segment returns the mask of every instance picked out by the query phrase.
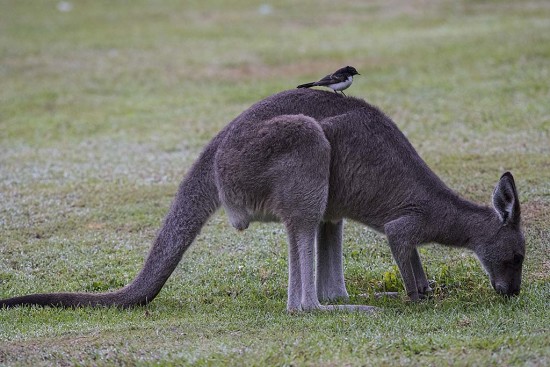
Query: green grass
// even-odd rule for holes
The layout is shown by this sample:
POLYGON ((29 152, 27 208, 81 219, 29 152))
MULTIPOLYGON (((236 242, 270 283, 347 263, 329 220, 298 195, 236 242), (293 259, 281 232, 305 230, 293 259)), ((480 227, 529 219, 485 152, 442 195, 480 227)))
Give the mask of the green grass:
POLYGON ((383 310, 375 314, 324 313, 286 314, 286 237, 281 224, 253 224, 248 231, 239 234, 229 226, 224 212, 214 215, 156 300, 148 306, 128 310, 108 309, 65 310, 27 307, 0 311, 0 365, 299 365, 322 366, 361 365, 519 365, 542 366, 550 365, 550 87, 550 7, 546 1, 316 1, 272 3, 271 14, 259 15, 259 3, 248 1, 78 1, 69 13, 57 11, 57 1, 0 1, 0 298, 41 291, 101 291, 122 286, 136 275, 182 177, 207 141, 241 111, 265 96, 320 77, 348 63, 361 72, 348 94, 368 99, 395 120, 436 173, 465 197, 488 204, 494 184, 505 169, 514 172, 521 198, 527 249, 522 294, 510 301, 497 296, 471 253, 432 245, 420 250, 430 279, 437 283, 433 299, 417 304, 407 302, 400 287, 400 299, 375 299, 372 294, 382 290, 396 270, 384 237, 354 223, 345 224, 345 274, 352 303, 377 305, 383 310))

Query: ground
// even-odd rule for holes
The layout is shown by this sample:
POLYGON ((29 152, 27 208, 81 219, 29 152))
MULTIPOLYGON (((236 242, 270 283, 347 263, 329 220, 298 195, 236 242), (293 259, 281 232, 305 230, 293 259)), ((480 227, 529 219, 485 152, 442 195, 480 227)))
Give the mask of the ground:
POLYGON ((136 275, 181 179, 208 140, 240 112, 263 97, 317 79, 347 64, 356 67, 361 74, 346 93, 378 105, 399 125, 428 164, 450 187, 471 200, 489 205, 493 188, 503 171, 512 170, 519 190, 527 248, 521 296, 507 300, 495 294, 477 261, 470 252, 431 245, 421 250, 429 278, 435 282, 434 298, 420 303, 407 303, 397 271, 384 237, 350 221, 345 226, 345 275, 352 303, 380 306, 378 314, 328 313, 286 314, 286 237, 280 224, 254 224, 242 234, 232 230, 223 211, 213 217, 154 302, 131 310, 105 309, 66 310, 26 307, 0 311, 0 365, 300 365, 323 366, 360 365, 550 365, 550 249, 550 4, 546 1, 318 1, 258 3, 251 1, 131 1, 28 2, 6 0, 0 15, 0 298, 42 291, 102 291, 123 286, 136 275), (384 290, 399 290, 398 299, 376 299, 372 294, 384 290))

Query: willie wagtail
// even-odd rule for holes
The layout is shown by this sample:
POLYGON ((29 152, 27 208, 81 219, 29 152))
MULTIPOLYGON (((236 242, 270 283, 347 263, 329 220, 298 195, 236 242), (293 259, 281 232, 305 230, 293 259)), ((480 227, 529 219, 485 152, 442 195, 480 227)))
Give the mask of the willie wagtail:
POLYGON ((317 82, 313 82, 304 84, 297 86, 297 88, 309 88, 315 86, 322 86, 332 88, 335 92, 339 91, 345 96, 344 92, 342 91, 346 89, 352 84, 354 75, 360 75, 355 68, 350 66, 347 66, 338 70, 332 74, 326 76, 317 82))

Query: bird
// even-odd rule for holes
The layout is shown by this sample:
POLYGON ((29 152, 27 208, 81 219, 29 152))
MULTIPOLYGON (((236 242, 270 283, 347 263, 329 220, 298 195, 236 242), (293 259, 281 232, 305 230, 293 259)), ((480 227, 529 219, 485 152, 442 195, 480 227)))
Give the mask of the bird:
POLYGON ((339 91, 345 96, 343 90, 347 89, 352 84, 354 75, 360 75, 354 67, 350 66, 347 66, 337 70, 333 73, 328 75, 316 82, 314 82, 298 85, 297 88, 309 88, 315 86, 322 86, 330 88, 336 93, 339 91))

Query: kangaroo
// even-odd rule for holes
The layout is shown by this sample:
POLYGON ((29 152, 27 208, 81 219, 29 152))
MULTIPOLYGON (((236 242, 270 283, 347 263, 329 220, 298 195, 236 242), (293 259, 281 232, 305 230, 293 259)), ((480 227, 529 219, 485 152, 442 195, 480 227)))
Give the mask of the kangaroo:
POLYGON ((287 310, 291 312, 314 310, 347 310, 372 311, 374 307, 359 305, 324 305, 325 301, 348 297, 344 280, 342 250, 343 219, 359 222, 386 235, 391 251, 400 271, 408 297, 415 302, 431 291, 416 247, 432 242, 470 249, 475 253, 488 274, 492 287, 500 294, 510 296, 519 294, 525 243, 520 224, 520 204, 512 173, 503 173, 492 194, 492 207, 478 205, 462 198, 446 186, 421 158, 394 122, 377 108, 360 99, 317 90, 296 89, 276 94, 258 102, 238 116, 210 141, 183 180, 141 270, 131 283, 120 289, 104 293, 59 293, 35 294, 0 300, 0 307, 23 305, 44 305, 64 307, 95 306, 127 307, 146 304, 155 298, 209 217, 221 206, 225 208, 231 225, 240 230, 246 229, 251 221, 281 221, 286 228, 288 239, 288 287, 287 310))

